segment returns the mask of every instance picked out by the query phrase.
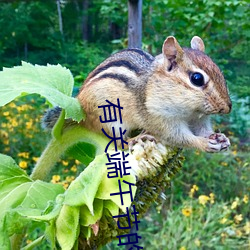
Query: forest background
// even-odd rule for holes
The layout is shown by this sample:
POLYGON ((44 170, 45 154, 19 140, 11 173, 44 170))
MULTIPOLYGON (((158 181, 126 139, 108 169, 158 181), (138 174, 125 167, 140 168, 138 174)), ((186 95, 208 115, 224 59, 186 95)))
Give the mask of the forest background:
MULTIPOLYGON (((233 102, 233 110, 230 115, 214 118, 215 127, 230 136, 232 146, 230 151, 219 154, 206 154, 196 151, 184 151, 186 158, 183 169, 173 182, 171 189, 166 191, 164 203, 153 206, 141 223, 140 229, 144 246, 149 249, 247 249, 250 244, 249 200, 250 183, 249 173, 250 168, 249 141, 250 116, 249 112, 250 100, 250 75, 249 71, 250 55, 250 1, 221 1, 211 0, 193 1, 143 0, 143 26, 142 43, 143 49, 155 55, 160 53, 162 44, 167 36, 174 35, 182 46, 188 47, 192 37, 197 34, 204 40, 207 54, 219 65, 225 75, 233 102)), ((60 64, 69 68, 74 76, 77 90, 91 70, 112 53, 127 47, 128 42, 127 35, 128 12, 127 1, 98 0, 26 1, 14 0, 16 1, 0 1, 0 68, 20 65, 22 60, 35 64, 60 64)), ((41 128, 39 120, 47 106, 38 96, 29 97, 28 105, 21 99, 5 107, 0 109, 0 152, 13 156, 22 168, 30 172, 30 167, 45 146, 48 137, 41 128)), ((66 158, 58 163, 57 173, 51 175, 51 182, 62 183, 65 187, 79 174, 81 166, 66 158)), ((106 249, 115 249, 117 243, 112 243, 106 249)), ((33 230, 34 239, 40 230, 33 230)), ((31 236, 27 241, 33 241, 31 236)))

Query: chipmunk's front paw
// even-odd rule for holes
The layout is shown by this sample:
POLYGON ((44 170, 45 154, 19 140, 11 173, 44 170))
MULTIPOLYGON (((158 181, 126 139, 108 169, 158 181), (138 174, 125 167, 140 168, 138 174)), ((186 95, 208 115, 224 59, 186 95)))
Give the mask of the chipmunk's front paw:
POLYGON ((220 133, 213 133, 215 134, 211 134, 208 139, 208 145, 207 152, 218 152, 227 150, 230 146, 230 142, 229 140, 224 134, 220 133))

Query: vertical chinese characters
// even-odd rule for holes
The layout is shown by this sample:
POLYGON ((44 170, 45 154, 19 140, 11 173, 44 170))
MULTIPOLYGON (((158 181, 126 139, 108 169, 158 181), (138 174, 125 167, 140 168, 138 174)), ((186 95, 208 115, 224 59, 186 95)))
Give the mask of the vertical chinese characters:
MULTIPOLYGON (((133 200, 132 186, 135 186, 135 184, 122 180, 122 182, 128 186, 128 190, 124 191, 122 187, 120 178, 122 178, 127 175, 130 175, 130 171, 131 167, 128 160, 126 160, 129 154, 123 151, 118 151, 117 148, 119 146, 123 149, 125 149, 125 145, 129 144, 123 138, 126 132, 126 129, 122 131, 122 119, 121 110, 124 108, 120 106, 119 98, 116 105, 107 100, 106 99, 107 105, 98 106, 98 108, 103 108, 103 117, 101 116, 99 117, 101 123, 111 123, 111 125, 116 124, 116 127, 112 126, 112 135, 107 134, 107 133, 102 127, 102 131, 110 140, 105 149, 106 154, 108 162, 106 163, 107 169, 107 178, 119 178, 118 180, 119 192, 111 193, 110 196, 120 195, 121 205, 124 205, 124 200, 123 195, 129 195, 131 203, 133 200), (113 143, 114 144, 115 154, 112 150, 112 155, 108 151, 109 146, 113 143), (117 127, 117 123, 120 123, 119 132, 115 131, 117 127)), ((117 225, 119 229, 131 229, 133 224, 138 232, 138 225, 140 222, 137 218, 139 213, 136 209, 134 203, 130 208, 126 206, 126 213, 114 216, 113 215, 113 219, 126 218, 127 226, 121 226, 119 220, 117 220, 117 225), (131 224, 130 214, 133 216, 134 220, 131 224)), ((133 245, 128 250, 137 249, 143 249, 143 247, 137 245, 142 237, 135 233, 130 233, 118 236, 117 237, 119 240, 118 246, 127 245, 133 245)))

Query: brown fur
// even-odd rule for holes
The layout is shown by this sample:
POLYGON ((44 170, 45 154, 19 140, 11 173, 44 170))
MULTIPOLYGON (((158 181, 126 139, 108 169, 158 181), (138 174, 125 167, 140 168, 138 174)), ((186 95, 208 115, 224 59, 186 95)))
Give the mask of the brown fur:
POLYGON ((230 112, 231 104, 224 77, 218 67, 208 56, 203 53, 204 47, 203 41, 198 37, 192 38, 191 46, 196 49, 182 49, 174 37, 168 37, 163 45, 163 53, 155 58, 145 52, 136 49, 132 50, 125 50, 113 55, 98 66, 87 78, 78 96, 78 98, 87 115, 84 125, 90 129, 101 132, 102 126, 107 133, 111 133, 111 127, 118 124, 113 124, 101 123, 98 116, 102 116, 103 110, 97 107, 106 104, 106 99, 115 104, 118 97, 123 108, 122 113, 123 123, 122 127, 128 131, 127 136, 131 130, 138 129, 142 129, 154 136, 163 143, 183 147, 195 147, 209 152, 218 151, 223 147, 221 141, 215 145, 208 138, 213 132, 208 117, 210 113, 226 113, 230 112), (200 70, 206 74, 205 78, 209 80, 201 87, 194 86, 190 81, 189 73, 195 70, 200 70))

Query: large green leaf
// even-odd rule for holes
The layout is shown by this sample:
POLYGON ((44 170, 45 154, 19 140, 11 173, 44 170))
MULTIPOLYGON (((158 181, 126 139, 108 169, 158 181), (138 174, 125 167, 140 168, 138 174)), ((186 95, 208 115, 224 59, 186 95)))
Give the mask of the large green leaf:
POLYGON ((2 72, 0 72, 0 107, 8 103, 13 100, 17 97, 23 95, 36 93, 44 97, 54 106, 59 106, 65 110, 66 114, 66 118, 71 118, 74 120, 79 121, 83 119, 84 115, 80 104, 76 98, 71 97, 73 89, 74 80, 70 71, 64 67, 60 65, 49 65, 45 66, 33 65, 22 61, 22 66, 17 66, 13 68, 4 68, 2 72))
POLYGON ((88 208, 93 215, 93 202, 97 191, 102 179, 105 178, 106 169, 105 163, 107 160, 105 153, 96 157, 95 159, 71 184, 68 189, 65 193, 65 198, 64 203, 71 206, 78 206, 87 205, 88 208))
MULTIPOLYGON (((130 206, 131 202, 130 194, 123 195, 124 205, 121 205, 120 195, 110 196, 111 193, 119 192, 118 180, 122 181, 121 182, 121 187, 123 191, 128 191, 129 185, 122 182, 123 180, 135 184, 137 179, 132 175, 127 175, 122 178, 107 178, 107 166, 104 164, 108 162, 107 156, 104 154, 96 157, 84 171, 78 176, 76 180, 72 182, 68 189, 65 193, 65 197, 64 204, 72 206, 81 206, 86 205, 92 214, 94 216, 93 205, 94 199, 96 198, 104 200, 109 200, 113 201, 116 205, 124 211, 126 211, 126 207, 130 206)), ((136 191, 136 186, 133 186, 132 189, 133 197, 136 191)))
MULTIPOLYGON (((123 194, 123 200, 124 204, 122 206, 120 195, 115 195, 111 196, 110 194, 112 193, 116 193, 120 192, 118 182, 118 180, 120 180, 121 186, 121 190, 122 192, 127 191, 129 191, 129 185, 123 182, 123 180, 133 184, 137 183, 136 182, 136 178, 132 175, 127 175, 122 177, 124 178, 109 178, 108 179, 107 174, 102 180, 96 194, 96 198, 106 200, 110 200, 114 202, 123 212, 126 212, 126 207, 129 207, 131 203, 131 199, 130 194, 123 194)), ((136 191, 136 186, 132 186, 132 194, 134 198, 136 191)))
POLYGON ((79 232, 79 220, 80 208, 66 205, 64 205, 61 210, 60 214, 58 217, 56 221, 56 237, 62 249, 67 250, 71 250, 73 247, 78 236, 79 232))
POLYGON ((31 180, 26 176, 16 176, 18 177, 13 177, 3 180, 0 181, 0 200, 6 196, 14 189, 18 186, 26 182, 30 182, 31 180))
POLYGON ((30 209, 36 209, 42 212, 47 206, 48 201, 53 200, 51 201, 55 200, 58 194, 64 193, 64 189, 61 185, 50 183, 43 182, 39 180, 33 182, 28 191, 25 197, 20 205, 20 207, 26 209, 27 212, 29 208, 30 209))
POLYGON ((103 212, 103 203, 104 201, 99 199, 95 199, 93 203, 93 216, 90 212, 89 209, 85 205, 80 208, 80 225, 83 226, 87 226, 95 224, 102 216, 103 212))
MULTIPOLYGON (((22 233, 23 228, 29 224, 33 220, 39 220, 35 218, 41 216, 45 213, 50 214, 47 219, 55 219, 59 213, 62 205, 63 199, 57 198, 58 194, 64 193, 64 189, 61 185, 43 182, 39 180, 35 181, 31 180, 24 171, 20 169, 11 157, 4 155, 0 155, 0 202, 1 206, 0 213, 0 249, 9 249, 9 237, 15 233, 22 233)), ((45 220, 40 220, 43 224, 45 220)))

